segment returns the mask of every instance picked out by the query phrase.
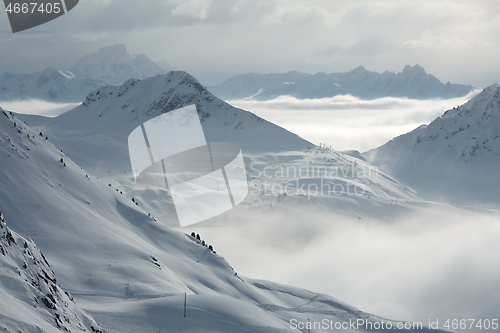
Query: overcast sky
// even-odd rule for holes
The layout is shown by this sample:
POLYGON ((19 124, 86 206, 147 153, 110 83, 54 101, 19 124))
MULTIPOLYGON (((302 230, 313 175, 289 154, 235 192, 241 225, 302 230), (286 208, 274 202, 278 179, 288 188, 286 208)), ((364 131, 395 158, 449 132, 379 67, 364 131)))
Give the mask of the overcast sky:
POLYGON ((49 65, 59 68, 67 67, 84 54, 97 51, 101 47, 118 43, 124 43, 132 54, 143 53, 156 61, 165 60, 176 68, 190 72, 205 84, 217 83, 232 75, 249 72, 281 72, 296 70, 312 73, 346 71, 361 65, 372 71, 401 71, 405 64, 419 64, 445 82, 471 84, 483 87, 500 80, 500 37, 500 0, 470 0, 438 1, 430 0, 384 1, 287 0, 81 0, 79 5, 66 15, 44 25, 12 35, 5 11, 0 14, 0 71, 31 72, 42 69, 49 65))

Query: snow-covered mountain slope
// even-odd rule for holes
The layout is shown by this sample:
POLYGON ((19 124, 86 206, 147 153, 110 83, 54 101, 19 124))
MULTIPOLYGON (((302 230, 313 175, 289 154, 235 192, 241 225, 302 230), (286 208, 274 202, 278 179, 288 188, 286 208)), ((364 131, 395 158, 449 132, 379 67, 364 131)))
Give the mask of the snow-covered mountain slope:
POLYGON ((471 204, 475 203, 496 204, 500 203, 500 179, 497 174, 500 166, 500 87, 494 85, 484 90, 465 104, 447 111, 427 126, 423 125, 411 132, 395 138, 384 145, 364 154, 368 160, 418 190, 419 195, 439 200, 452 201, 471 204))
POLYGON ((173 225, 178 225, 170 196, 166 193, 137 187, 132 176, 128 146, 128 135, 138 126, 162 113, 195 103, 207 142, 233 142, 241 147, 251 185, 260 189, 252 191, 244 205, 268 205, 279 196, 286 194, 290 203, 316 196, 330 201, 324 205, 330 209, 346 212, 355 217, 371 215, 383 216, 394 209, 393 204, 418 200, 411 189, 369 164, 358 155, 333 151, 325 147, 319 147, 249 112, 235 108, 210 94, 195 78, 184 72, 171 72, 166 75, 142 80, 130 80, 120 87, 105 86, 91 93, 82 105, 58 117, 49 119, 35 116, 19 116, 37 129, 49 135, 54 144, 91 173, 107 180, 129 195, 140 199, 143 208, 173 225), (360 195, 353 195, 355 189, 360 195))
MULTIPOLYGON (((0 209, 9 219, 13 230, 35 241, 49 260, 62 288, 70 292, 81 305, 98 319, 103 328, 110 332, 155 332, 159 331, 194 332, 299 332, 290 327, 289 321, 293 319, 303 322, 312 319, 342 322, 357 319, 381 322, 382 318, 364 313, 331 297, 296 288, 239 276, 220 254, 215 254, 195 238, 170 228, 149 216, 128 198, 83 170, 62 152, 51 145, 52 137, 34 131, 11 113, 0 110, 0 209), (183 317, 184 294, 187 298, 188 318, 183 317)), ((3 285, 4 293, 9 293, 12 287, 3 285)), ((26 332, 40 332, 26 327, 26 332)), ((363 326, 358 331, 367 331, 363 326)))
POLYGON ((323 98, 349 94, 364 99, 370 99, 390 96, 395 97, 404 97, 418 99, 441 98, 450 98, 464 96, 475 88, 471 86, 447 83, 443 84, 435 76, 426 73, 423 67, 416 65, 412 67, 407 65, 402 72, 396 73, 387 71, 382 74, 368 71, 362 65, 346 73, 319 73, 312 75, 303 73, 291 72, 283 74, 257 74, 251 73, 230 78, 221 84, 210 86, 209 90, 218 97, 225 100, 231 100, 247 98, 253 98, 259 100, 268 100, 279 96, 286 95, 301 99, 312 98, 323 98))
POLYGON ((125 45, 116 45, 103 48, 95 53, 89 54, 80 59, 68 70, 57 70, 50 67, 40 73, 26 74, 5 73, 0 75, 0 100, 15 100, 38 99, 56 102, 82 102, 89 93, 101 86, 106 84, 119 85, 132 78, 140 79, 166 73, 165 71, 143 54, 131 55, 127 52, 125 45))
POLYGON ((130 55, 127 51, 125 45, 117 44, 116 45, 105 47, 94 53, 86 55, 75 63, 69 70, 77 76, 85 78, 90 78, 105 82, 110 85, 120 85, 129 79, 133 78, 138 79, 142 79, 165 73, 165 71, 144 54, 130 55))
MULTIPOLYGON (((313 145, 296 135, 249 112, 235 108, 213 96, 194 78, 185 72, 176 71, 143 80, 132 79, 120 86, 104 86, 92 92, 80 106, 53 119, 37 117, 26 117, 32 125, 43 124, 45 128, 54 138, 55 145, 68 152, 75 151, 75 160, 81 165, 87 168, 95 166, 96 156, 105 157, 114 169, 118 163, 121 171, 127 170, 130 165, 127 143, 128 136, 132 130, 141 125, 146 121, 161 114, 187 105, 196 104, 207 142, 225 141, 237 143, 245 151, 268 151, 301 150, 313 145), (107 137, 104 142, 98 140, 107 137), (91 157, 91 161, 84 160, 91 157)), ((100 164, 108 163, 103 160, 100 164)))
POLYGON ((10 230, 2 212, 0 212, 0 293, 2 302, 0 304, 0 331, 5 332, 42 332, 83 331, 103 332, 101 327, 97 324, 93 318, 80 309, 71 295, 61 289, 58 285, 56 277, 45 257, 35 243, 10 230))
POLYGON ((68 71, 59 71, 50 67, 42 72, 33 74, 16 74, 7 72, 0 75, 0 100, 11 100, 38 99, 56 102, 81 102, 89 92, 94 90, 104 84, 104 82, 96 79, 85 77, 78 77, 68 71))

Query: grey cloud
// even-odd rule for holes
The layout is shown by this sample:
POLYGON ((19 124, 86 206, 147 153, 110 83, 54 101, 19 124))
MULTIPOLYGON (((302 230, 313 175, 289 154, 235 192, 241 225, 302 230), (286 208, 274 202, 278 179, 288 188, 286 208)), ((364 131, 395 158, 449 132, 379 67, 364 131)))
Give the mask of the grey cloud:
POLYGON ((319 51, 313 53, 312 56, 314 58, 325 58, 334 57, 339 55, 343 52, 343 48, 337 45, 333 45, 319 51))
POLYGON ((316 52, 312 54, 311 58, 327 58, 340 56, 344 56, 346 57, 350 56, 363 57, 374 56, 383 53, 385 45, 383 41, 380 37, 375 36, 369 39, 364 39, 356 42, 346 47, 342 47, 337 45, 333 45, 325 49, 316 52))
POLYGON ((217 83, 230 76, 247 72, 282 72, 297 70, 312 73, 320 71, 333 72, 347 71, 362 64, 375 71, 398 70, 408 64, 419 63, 443 81, 485 86, 499 80, 500 66, 496 60, 500 55, 496 33, 500 28, 500 8, 496 1, 397 1, 283 0, 214 0, 209 3, 199 0, 179 1, 86 0, 66 15, 24 34, 9 35, 6 15, 0 14, 0 26, 4 31, 0 36, 2 47, 0 51, 0 72, 7 70, 24 71, 42 70, 47 65, 68 64, 87 53, 93 52, 104 46, 119 43, 125 44, 132 53, 144 53, 155 60, 164 59, 176 68, 190 72, 205 84, 217 83), (51 34, 34 33, 51 30, 51 34))
POLYGON ((497 240, 500 235, 498 215, 485 212, 468 212, 436 206, 399 215, 395 220, 355 220, 329 212, 314 211, 305 204, 299 209, 285 205, 270 211, 249 211, 233 212, 225 228, 200 227, 200 233, 217 244, 219 253, 223 253, 240 274, 306 287, 315 292, 327 293, 365 311, 393 319, 425 322, 439 320, 442 326, 447 318, 497 318, 500 299, 497 283, 500 278, 500 266, 496 265, 500 246, 497 240))
POLYGON ((384 49, 384 45, 383 41, 379 38, 375 38, 369 39, 359 41, 348 47, 344 51, 345 54, 349 56, 370 56, 377 55, 382 53, 384 49))

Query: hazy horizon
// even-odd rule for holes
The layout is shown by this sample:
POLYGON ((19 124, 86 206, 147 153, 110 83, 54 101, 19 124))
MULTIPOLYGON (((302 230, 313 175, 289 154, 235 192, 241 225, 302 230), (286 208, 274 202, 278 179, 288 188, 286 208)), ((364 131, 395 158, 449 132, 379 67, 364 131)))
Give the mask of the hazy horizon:
POLYGON ((309 73, 324 72, 345 72, 361 65, 372 71, 401 71, 405 65, 419 64, 442 81, 485 87, 499 80, 500 74, 498 39, 500 3, 493 0, 429 1, 367 1, 291 0, 237 0, 173 0, 138 2, 127 0, 111 0, 107 1, 87 0, 63 17, 27 31, 11 34, 6 13, 0 14, 0 41, 3 46, 0 50, 0 73, 7 71, 29 73, 42 70, 48 66, 63 69, 70 67, 77 59, 102 47, 119 43, 126 45, 131 54, 145 54, 153 60, 190 73, 206 85, 218 83, 231 76, 249 72, 270 73, 296 70, 309 73))

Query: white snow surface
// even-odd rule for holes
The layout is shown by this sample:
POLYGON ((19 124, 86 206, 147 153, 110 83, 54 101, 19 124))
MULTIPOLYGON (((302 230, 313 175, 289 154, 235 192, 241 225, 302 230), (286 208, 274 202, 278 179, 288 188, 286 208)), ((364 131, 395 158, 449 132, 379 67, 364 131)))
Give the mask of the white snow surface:
POLYGON ((235 100, 247 98, 259 100, 269 100, 283 95, 292 96, 299 99, 332 97, 338 95, 352 95, 364 99, 371 99, 385 97, 404 97, 416 99, 445 98, 452 98, 466 95, 475 88, 469 85, 452 84, 448 81, 445 85, 434 76, 425 72, 424 68, 418 65, 412 66, 407 65, 401 72, 397 73, 386 71, 382 73, 371 72, 360 66, 348 72, 342 73, 327 73, 321 72, 313 75, 304 73, 294 72, 279 74, 261 74, 251 73, 234 76, 219 84, 210 86, 209 90, 218 97, 225 100, 235 100))
POLYGON ((0 213, 0 295, 2 301, 0 305, 0 331, 5 332, 58 332, 62 330, 69 331, 95 331, 102 332, 101 327, 75 303, 74 298, 58 286, 56 277, 45 257, 35 243, 10 230, 2 213, 0 213))
POLYGON ((471 205, 477 204, 498 206, 500 199, 500 179, 497 174, 500 163, 500 87, 495 84, 485 89, 479 94, 466 103, 447 111, 428 125, 423 125, 408 133, 397 137, 380 147, 364 154, 367 160, 416 189, 420 196, 435 200, 456 202, 471 205))
MULTIPOLYGON (((127 197, 83 169, 64 153, 52 145, 53 137, 33 130, 10 112, 0 110, 0 209, 8 219, 12 230, 35 242, 45 254, 57 278, 57 285, 71 293, 77 302, 96 319, 105 330, 111 332, 299 332, 290 328, 289 321, 292 317, 301 321, 326 319, 336 321, 362 318, 379 322, 382 318, 367 314, 334 298, 302 289, 236 275, 233 269, 219 254, 215 254, 190 235, 170 228, 150 216, 127 197), (188 317, 183 317, 184 293, 187 293, 188 317)), ((14 320, 6 319, 13 314, 13 309, 0 306, 0 325, 13 327, 12 331, 33 332, 51 331, 46 323, 52 312, 43 312, 30 317, 32 310, 24 315, 18 312, 14 320), (46 319, 43 323, 36 322, 37 318, 46 319)), ((28 310, 28 294, 15 295, 14 290, 21 290, 22 281, 16 282, 17 288, 2 283, 1 293, 17 299, 12 301, 28 310)), ((12 276, 12 264, 0 266, 0 276, 12 276)), ((83 321, 92 321, 75 307, 67 315, 80 313, 83 321)), ((20 265, 21 255, 14 252, 17 258, 16 267, 20 265)), ((91 104, 96 97, 86 100, 91 104)), ((14 238, 23 242, 16 233, 14 238)), ((36 247, 30 242, 29 249, 36 247)))

